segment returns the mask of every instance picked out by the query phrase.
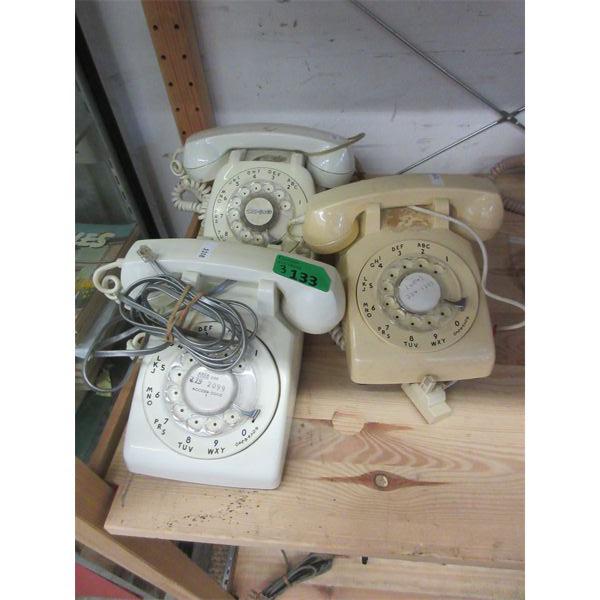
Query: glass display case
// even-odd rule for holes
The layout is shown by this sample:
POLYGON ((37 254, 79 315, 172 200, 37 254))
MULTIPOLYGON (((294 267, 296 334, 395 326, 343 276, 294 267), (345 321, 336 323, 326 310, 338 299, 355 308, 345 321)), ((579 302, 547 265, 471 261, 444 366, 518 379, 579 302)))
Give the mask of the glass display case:
MULTIPOLYGON (((107 98, 81 30, 77 24, 76 33, 75 129, 75 350, 76 454, 85 461, 90 459, 114 401, 112 393, 99 394, 89 390, 81 374, 83 359, 100 333, 115 315, 118 305, 109 301, 93 287, 92 274, 99 265, 111 262, 124 255, 131 244, 140 237, 158 237, 157 230, 107 98)), ((103 387, 112 387, 127 366, 124 361, 98 360, 90 363, 89 376, 103 387)))

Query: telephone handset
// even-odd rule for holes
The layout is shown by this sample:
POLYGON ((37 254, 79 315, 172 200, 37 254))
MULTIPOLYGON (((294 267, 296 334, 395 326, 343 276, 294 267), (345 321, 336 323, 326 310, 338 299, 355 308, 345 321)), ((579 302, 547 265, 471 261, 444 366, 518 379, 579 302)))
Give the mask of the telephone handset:
MULTIPOLYGON (((305 333, 319 334, 325 332, 342 319, 344 311, 345 297, 340 278, 335 269, 329 265, 310 259, 296 257, 271 249, 242 248, 202 238, 192 239, 171 239, 143 240, 135 243, 128 252, 121 267, 121 280, 124 287, 143 277, 156 274, 151 265, 138 254, 138 248, 145 245, 160 257, 160 264, 170 272, 190 274, 220 280, 232 280, 242 283, 255 284, 259 295, 266 289, 276 289, 280 298, 277 302, 288 322, 305 333)), ((276 305, 269 310, 276 310, 276 305)))
POLYGON ((354 159, 349 148, 359 137, 349 139, 330 133, 305 127, 278 124, 259 123, 259 124, 228 126, 206 130, 189 136, 182 151, 182 163, 174 159, 172 169, 174 173, 184 178, 174 192, 175 206, 196 210, 204 219, 203 236, 226 241, 236 241, 256 245, 279 244, 286 251, 295 250, 301 241, 301 221, 306 205, 315 192, 315 183, 322 188, 329 188, 348 183, 354 172, 354 159), (182 200, 181 193, 186 187, 195 193, 198 201, 190 203, 182 200), (202 186, 214 180, 210 194, 202 186))
MULTIPOLYGON (((503 218, 503 206, 495 186, 490 182, 482 178, 458 175, 403 175, 381 177, 359 181, 344 187, 320 193, 312 199, 310 210, 305 216, 305 241, 317 252, 323 254, 335 253, 351 244, 359 234, 359 216, 368 209, 382 210, 392 208, 434 204, 435 199, 446 199, 451 203, 453 216, 469 224, 484 241, 493 237, 501 226, 503 218)), ((370 233, 363 228, 362 235, 370 233)))
MULTIPOLYGON (((334 326, 343 316, 345 304, 343 285, 335 268, 313 260, 287 254, 271 248, 249 247, 200 238, 185 239, 143 240, 134 244, 121 264, 121 282, 124 290, 157 275, 156 265, 147 255, 155 256, 162 272, 174 274, 197 291, 206 291, 210 299, 211 289, 224 287, 223 280, 230 280, 218 297, 236 306, 244 305, 254 311, 258 324, 241 357, 229 370, 214 370, 203 366, 183 344, 174 344, 143 359, 134 394, 125 440, 124 457, 130 472, 204 484, 271 489, 280 483, 295 400, 302 350, 302 331, 321 334, 334 326)), ((224 331, 220 319, 208 313, 186 313, 186 329, 218 340, 224 331)))
POLYGON ((251 148, 266 150, 280 150, 307 154, 307 168, 318 185, 324 188, 331 188, 348 183, 354 172, 354 159, 348 147, 340 147, 347 141, 342 136, 308 127, 268 123, 228 126, 210 129, 194 134, 186 140, 183 155, 183 166, 189 175, 196 180, 204 182, 214 180, 218 172, 228 161, 229 151, 251 148))
POLYGON ((493 334, 485 294, 481 292, 479 271, 470 240, 477 240, 485 253, 482 240, 490 239, 500 227, 503 217, 502 201, 494 185, 487 179, 457 175, 401 175, 365 180, 316 194, 305 214, 304 235, 306 244, 316 252, 323 254, 339 252, 338 268, 346 287, 348 302, 343 328, 350 376, 357 383, 380 384, 400 384, 426 419, 433 422, 449 414, 444 391, 450 381, 488 376, 493 368, 495 357, 493 334), (395 218, 385 217, 397 208, 395 218))

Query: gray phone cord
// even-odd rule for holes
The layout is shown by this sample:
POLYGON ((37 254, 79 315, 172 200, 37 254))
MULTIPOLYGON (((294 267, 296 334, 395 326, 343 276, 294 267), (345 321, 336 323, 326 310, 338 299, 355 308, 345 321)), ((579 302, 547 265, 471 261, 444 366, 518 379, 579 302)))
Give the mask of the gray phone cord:
POLYGON ((155 258, 149 258, 149 262, 159 271, 159 275, 141 278, 116 295, 119 305, 120 316, 106 325, 90 347, 84 359, 82 374, 85 382, 92 389, 99 392, 115 392, 121 388, 133 368, 132 364, 119 384, 110 388, 101 388, 92 383, 88 374, 89 364, 95 358, 122 357, 135 358, 159 352, 177 342, 201 364, 214 371, 227 371, 234 367, 242 357, 250 340, 254 337, 258 326, 258 316, 249 306, 239 301, 215 298, 235 282, 226 280, 200 298, 179 279, 164 269, 155 258), (164 315, 152 307, 151 300, 156 300, 157 295, 166 296, 175 301, 183 297, 179 309, 189 309, 189 315, 195 313, 207 316, 221 327, 221 335, 214 337, 196 332, 176 324, 169 327, 170 314, 164 315), (141 333, 144 337, 142 344, 125 349, 110 349, 114 344, 133 338, 139 339, 141 333), (109 337, 105 337, 112 328, 124 321, 132 326, 125 331, 109 337), (150 336, 162 338, 163 342, 149 348, 144 347, 150 336), (246 311, 251 318, 252 326, 248 328, 238 309, 246 311), (170 330, 174 342, 165 339, 170 330))

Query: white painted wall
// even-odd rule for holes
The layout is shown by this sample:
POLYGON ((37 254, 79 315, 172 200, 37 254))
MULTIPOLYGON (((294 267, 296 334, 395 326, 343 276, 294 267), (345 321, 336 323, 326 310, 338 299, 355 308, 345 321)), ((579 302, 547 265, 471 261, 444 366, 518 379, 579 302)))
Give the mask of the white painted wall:
MULTIPOLYGON (((354 149, 365 172, 392 173, 430 152, 496 119, 496 114, 422 60, 355 7, 344 0, 236 0, 196 0, 194 7, 200 47, 218 124, 269 121, 301 124, 349 135, 363 130, 367 135, 354 149)), ((77 3, 77 13, 148 199, 165 221, 167 234, 182 234, 190 216, 170 208, 170 191, 175 181, 168 167, 168 155, 180 144, 140 3, 136 0, 85 0, 77 3)), ((392 26, 503 109, 512 110, 524 103, 524 0, 471 2, 439 1, 376 1, 364 2, 392 26)), ((524 134, 506 122, 419 167, 416 172, 484 172, 503 157, 524 152, 524 134)))

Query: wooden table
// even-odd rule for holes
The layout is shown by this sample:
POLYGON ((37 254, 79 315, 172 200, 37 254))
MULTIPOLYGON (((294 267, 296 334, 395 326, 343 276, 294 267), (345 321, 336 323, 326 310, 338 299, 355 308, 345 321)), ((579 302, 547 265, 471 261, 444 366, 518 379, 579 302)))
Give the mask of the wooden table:
MULTIPOLYGON (((397 386, 355 385, 348 379, 344 356, 326 336, 306 336, 301 377, 283 482, 276 491, 239 490, 175 482, 130 474, 124 465, 120 449, 116 452, 106 478, 119 487, 104 527, 111 533, 121 535, 230 544, 296 551, 319 551, 354 557, 364 556, 489 569, 498 568, 522 573, 524 558, 524 369, 523 364, 524 330, 497 334, 497 363, 491 378, 461 382, 448 390, 448 400, 454 415, 434 425, 427 425, 397 386), (385 488, 375 482, 381 473, 388 480, 385 488)), ((523 218, 508 213, 501 233, 487 245, 490 255, 489 289, 519 299, 523 299, 523 218)), ((518 311, 491 301, 492 321, 502 324, 522 319, 518 311)))

